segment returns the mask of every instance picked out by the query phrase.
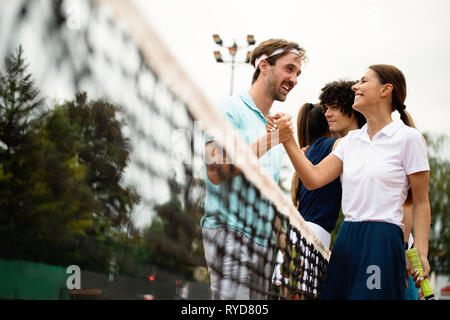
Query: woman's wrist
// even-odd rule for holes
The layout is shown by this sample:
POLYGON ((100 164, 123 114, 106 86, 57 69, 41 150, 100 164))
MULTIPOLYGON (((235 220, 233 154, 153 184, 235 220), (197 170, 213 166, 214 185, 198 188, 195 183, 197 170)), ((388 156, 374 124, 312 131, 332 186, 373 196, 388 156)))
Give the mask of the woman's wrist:
POLYGON ((291 146, 295 145, 296 147, 296 142, 294 137, 293 134, 290 138, 283 142, 283 144, 286 148, 286 146, 291 146))

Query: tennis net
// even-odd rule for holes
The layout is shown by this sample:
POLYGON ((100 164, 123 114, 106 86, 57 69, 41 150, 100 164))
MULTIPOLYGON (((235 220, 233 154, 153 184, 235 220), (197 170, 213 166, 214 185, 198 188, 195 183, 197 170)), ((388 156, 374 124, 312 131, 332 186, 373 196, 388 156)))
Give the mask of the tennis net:
MULTIPOLYGON (((82 269, 103 267, 91 266, 75 257, 104 257, 98 264, 109 270, 110 283, 119 273, 149 277, 153 287, 149 289, 155 298, 181 297, 181 282, 176 280, 175 294, 164 295, 154 284, 156 269, 162 274, 168 270, 179 278, 208 283, 210 277, 201 275, 201 270, 206 270, 203 243, 218 258, 211 262, 210 269, 219 279, 219 292, 227 291, 230 297, 234 296, 233 290, 246 289, 263 298, 298 299, 314 299, 318 297, 330 255, 328 248, 310 231, 296 209, 271 177, 264 173, 256 157, 230 124, 216 110, 180 65, 145 19, 130 1, 97 0, 93 1, 13 1, 1 3, 0 55, 2 59, 21 44, 41 92, 55 99, 69 99, 80 92, 86 92, 88 99, 100 99, 121 106, 117 116, 124 125, 124 135, 130 139, 130 157, 121 182, 135 190, 139 197, 130 210, 111 209, 100 220, 111 228, 104 232, 122 234, 117 246, 112 245, 100 255, 90 249, 94 241, 98 245, 100 236, 85 232, 80 234, 89 239, 78 255, 59 259, 42 255, 27 256, 27 252, 17 256, 6 254, 0 258, 32 260, 53 264, 80 264, 82 269), (205 164, 208 160, 205 150, 206 138, 215 141, 215 152, 225 151, 227 162, 240 171, 238 177, 232 178, 229 171, 217 171, 224 181, 219 187, 212 187, 211 191, 223 210, 217 212, 217 220, 224 230, 223 239, 231 239, 238 247, 245 246, 249 255, 256 263, 230 252, 224 242, 201 232, 200 219, 204 212, 205 190, 205 164), (228 227, 230 216, 223 212, 232 212, 234 221, 245 230, 248 236, 228 227), (133 243, 140 240, 152 245, 139 247, 147 253, 132 255, 133 243), (144 232, 138 227, 138 221, 153 222, 144 232), (273 271, 281 265, 281 278, 274 282, 273 271), (262 247, 254 247, 249 239, 257 239, 262 247), (234 271, 228 272, 225 265, 231 261, 234 271), (164 253, 165 261, 158 260, 157 253, 164 253), (256 274, 255 279, 248 279, 248 273, 256 274), (186 275, 187 267, 192 273, 186 275)), ((108 295, 109 284, 98 285, 103 289, 103 298, 114 297, 108 295)), ((91 212, 93 222, 98 224, 98 212, 91 212)), ((111 199, 104 207, 114 207, 115 199, 111 199)), ((19 239, 16 248, 26 247, 19 239)), ((209 292, 209 285, 197 289, 209 292)), ((87 97, 78 95, 80 104, 87 97)), ((92 182, 93 190, 101 182, 92 182)), ((129 292, 129 297, 136 298, 137 294, 129 292)), ((202 292, 197 297, 206 298, 202 292)), ((103 197, 100 192, 95 200, 103 197)))

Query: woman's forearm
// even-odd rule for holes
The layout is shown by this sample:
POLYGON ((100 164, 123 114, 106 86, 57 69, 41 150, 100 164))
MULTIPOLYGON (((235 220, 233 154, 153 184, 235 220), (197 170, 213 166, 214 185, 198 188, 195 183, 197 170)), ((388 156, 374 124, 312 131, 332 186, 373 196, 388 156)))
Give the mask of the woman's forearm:
POLYGON ((307 189, 310 190, 316 189, 317 181, 315 170, 315 166, 307 158, 302 150, 298 146, 294 139, 290 139, 290 140, 284 143, 283 144, 288 155, 298 175, 307 189))
POLYGON ((404 227, 404 242, 408 242, 412 228, 413 221, 412 216, 412 205, 404 205, 404 211, 403 222, 402 220, 404 227))
POLYGON ((430 205, 428 201, 423 201, 419 203, 413 203, 413 223, 414 241, 414 245, 417 249, 420 256, 428 256, 428 249, 429 237, 431 222, 431 212, 430 205))
POLYGON ((306 156, 304 152, 300 150, 294 138, 292 138, 283 144, 288 155, 298 175, 302 182, 308 190, 313 190, 321 187, 329 183, 341 175, 343 167, 343 162, 337 157, 330 154, 317 165, 313 165, 306 156))

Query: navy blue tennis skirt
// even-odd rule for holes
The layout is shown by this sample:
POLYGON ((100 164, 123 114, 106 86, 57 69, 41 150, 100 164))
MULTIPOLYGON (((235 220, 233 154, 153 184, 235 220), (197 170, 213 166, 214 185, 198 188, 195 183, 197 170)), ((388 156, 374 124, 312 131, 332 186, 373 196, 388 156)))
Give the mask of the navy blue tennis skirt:
POLYGON ((392 223, 378 222, 350 222, 344 221, 341 226, 332 251, 320 296, 324 300, 340 300, 344 299, 361 300, 389 300, 398 299, 405 300, 405 284, 406 276, 405 255, 403 245, 403 233, 400 227, 392 223))

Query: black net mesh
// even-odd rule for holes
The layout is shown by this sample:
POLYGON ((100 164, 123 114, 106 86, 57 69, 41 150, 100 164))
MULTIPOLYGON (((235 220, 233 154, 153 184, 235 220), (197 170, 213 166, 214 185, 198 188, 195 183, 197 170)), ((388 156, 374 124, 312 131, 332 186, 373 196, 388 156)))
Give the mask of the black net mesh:
POLYGON ((2 67, 1 118, 2 126, 1 152, 0 251, 0 277, 22 277, 26 271, 32 280, 22 283, 18 280, 0 288, 0 298, 171 299, 247 298, 256 299, 314 299, 318 297, 330 253, 305 226, 298 214, 273 181, 269 183, 255 163, 231 166, 215 165, 215 171, 224 181, 218 186, 211 186, 208 196, 215 198, 221 209, 208 215, 215 217, 216 227, 202 230, 200 223, 205 211, 205 142, 208 136, 231 159, 237 156, 226 150, 229 144, 211 131, 229 130, 225 123, 183 72, 167 50, 131 4, 125 1, 12 1, 0 2, 0 58, 22 51, 29 72, 43 99, 32 112, 22 114, 25 123, 33 123, 32 131, 17 131, 33 141, 34 149, 25 143, 13 145, 6 139, 13 106, 20 109, 27 101, 17 99, 6 89, 8 69, 2 67), (26 188, 34 184, 43 186, 47 196, 38 196, 26 188), (69 278, 68 266, 79 266, 81 279, 69 278), (273 277, 274 270, 281 265, 279 280, 273 277), (44 286, 38 279, 43 277, 51 278, 44 286), (211 293, 210 282, 215 276, 216 281, 211 293), (241 171, 231 179, 235 167, 241 171), (68 170, 58 169, 62 162, 68 170))

